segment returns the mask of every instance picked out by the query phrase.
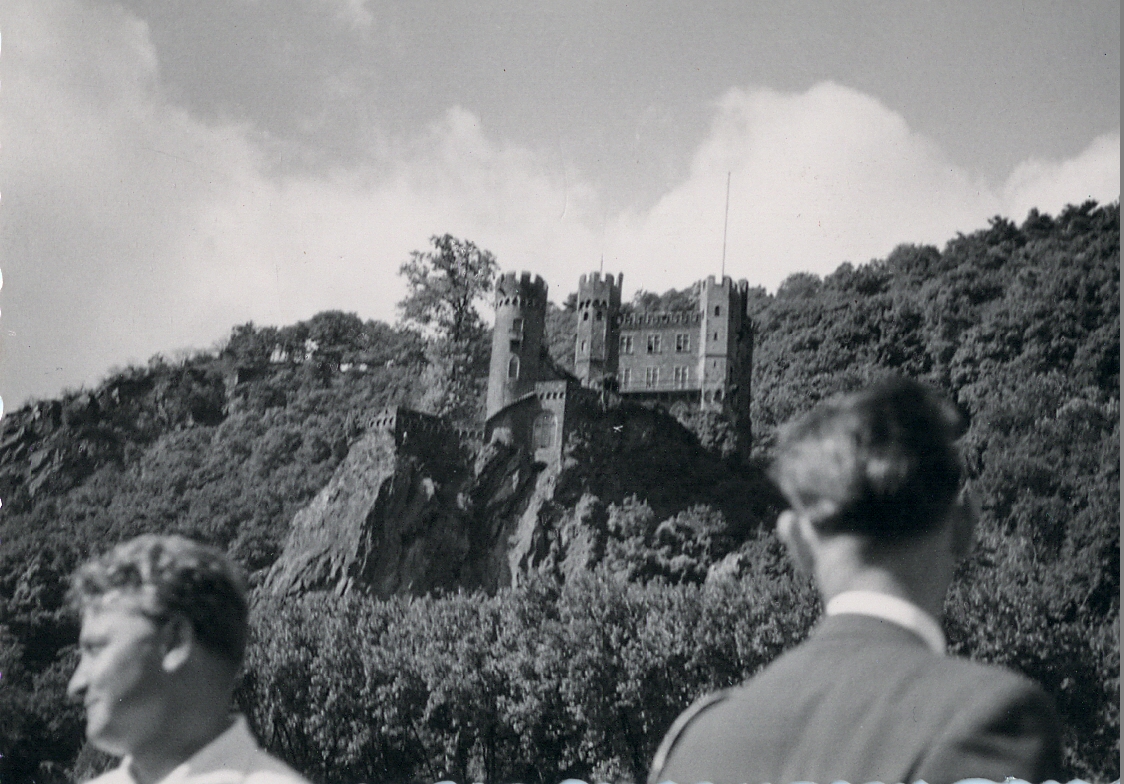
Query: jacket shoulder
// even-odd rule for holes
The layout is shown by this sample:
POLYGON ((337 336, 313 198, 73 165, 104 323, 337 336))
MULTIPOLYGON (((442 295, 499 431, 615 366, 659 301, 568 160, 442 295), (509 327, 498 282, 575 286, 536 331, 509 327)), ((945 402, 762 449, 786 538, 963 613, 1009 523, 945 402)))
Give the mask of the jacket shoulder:
POLYGON ((729 695, 729 689, 705 695, 697 700, 676 718, 658 748, 651 767, 649 777, 649 784, 659 784, 663 779, 662 774, 670 754, 678 740, 689 725, 704 712, 727 699, 729 695))
POLYGON ((928 781, 953 781, 965 778, 984 778, 1001 781, 1010 777, 1031 781, 1061 778, 1061 723, 1052 700, 1038 684, 1023 676, 1002 667, 950 658, 942 669, 948 673, 942 680, 949 688, 956 707, 920 764, 918 775, 928 781))

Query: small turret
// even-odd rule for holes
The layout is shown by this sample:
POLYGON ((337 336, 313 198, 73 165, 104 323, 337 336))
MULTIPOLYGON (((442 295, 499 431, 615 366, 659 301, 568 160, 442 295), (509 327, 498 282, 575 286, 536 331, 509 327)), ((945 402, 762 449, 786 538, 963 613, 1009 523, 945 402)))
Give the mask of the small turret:
POLYGON ((618 364, 621 293, 623 273, 615 277, 611 274, 602 277, 600 272, 580 276, 576 311, 575 373, 583 385, 593 387, 600 386, 605 379, 616 375, 618 364))
POLYGON ((486 416, 490 417, 507 405, 533 390, 535 382, 541 379, 540 353, 543 342, 548 286, 542 278, 523 271, 518 277, 515 273, 506 273, 498 279, 495 289, 495 318, 486 405, 486 416))

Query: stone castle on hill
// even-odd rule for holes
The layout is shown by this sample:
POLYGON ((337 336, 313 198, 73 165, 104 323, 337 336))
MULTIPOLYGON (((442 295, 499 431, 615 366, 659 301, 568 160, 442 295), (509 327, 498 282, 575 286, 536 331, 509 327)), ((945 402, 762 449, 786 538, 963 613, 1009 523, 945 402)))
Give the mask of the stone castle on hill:
POLYGON ((367 435, 355 442, 327 485, 293 519, 284 549, 262 584, 276 596, 328 589, 343 593, 358 585, 380 597, 466 587, 491 589, 516 584, 529 572, 586 569, 598 547, 588 527, 577 525, 592 506, 555 501, 554 491, 568 435, 579 432, 605 463, 596 469, 607 481, 637 493, 681 478, 694 485, 703 475, 732 477, 717 456, 698 449, 682 450, 684 432, 647 407, 668 407, 682 421, 729 435, 722 425, 712 429, 708 414, 722 415, 732 424, 739 451, 748 452, 750 374, 754 336, 747 316, 747 284, 709 278, 696 284, 694 309, 635 314, 621 307, 621 276, 582 275, 575 309, 574 374, 557 366, 546 349, 547 286, 541 277, 504 274, 496 285, 494 330, 483 429, 461 427, 448 419, 393 406, 366 421, 367 435), (519 449, 473 449, 499 442, 519 449), (622 398, 642 405, 605 405, 622 398), (585 531, 572 540, 563 530, 585 531))
POLYGON ((693 310, 623 314, 621 306, 622 277, 596 273, 580 276, 575 315, 574 376, 551 363, 544 344, 547 286, 541 277, 507 272, 496 284, 495 319, 486 404, 485 442, 498 439, 531 447, 537 460, 558 465, 563 441, 580 416, 580 402, 607 392, 645 404, 670 405, 681 401, 696 410, 722 412, 734 426, 744 449, 748 447, 750 433, 749 412, 753 333, 747 312, 748 282, 710 277, 696 283, 697 307, 693 310))

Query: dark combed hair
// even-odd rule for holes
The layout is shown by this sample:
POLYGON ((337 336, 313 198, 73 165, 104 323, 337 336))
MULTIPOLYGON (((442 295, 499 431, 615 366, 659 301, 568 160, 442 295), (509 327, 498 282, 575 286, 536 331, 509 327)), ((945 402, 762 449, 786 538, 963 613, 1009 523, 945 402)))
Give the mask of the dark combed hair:
POLYGON ((192 625, 196 638, 203 646, 236 666, 241 663, 246 645, 248 625, 248 608, 244 578, 236 565, 221 551, 180 536, 147 534, 120 544, 109 552, 86 563, 73 576, 70 592, 71 604, 81 610, 114 592, 135 593, 142 599, 142 612, 156 620, 165 620, 176 612, 186 617, 192 625))
POLYGON ((961 485, 963 466, 954 441, 964 432, 964 419, 951 403, 920 382, 895 377, 876 384, 867 389, 826 402, 782 428, 778 453, 769 474, 794 508, 808 513, 817 529, 824 533, 854 533, 885 541, 907 538, 932 531, 942 520, 955 501, 961 485))

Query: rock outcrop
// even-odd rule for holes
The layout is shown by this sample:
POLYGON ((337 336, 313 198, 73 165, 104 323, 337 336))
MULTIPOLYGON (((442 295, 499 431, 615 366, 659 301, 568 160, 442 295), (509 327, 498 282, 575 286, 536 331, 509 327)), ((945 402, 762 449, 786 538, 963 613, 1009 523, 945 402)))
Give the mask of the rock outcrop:
POLYGON ((661 518, 706 499, 723 506, 736 526, 738 510, 747 508, 748 485, 731 466, 700 446, 696 437, 666 413, 628 404, 597 412, 588 412, 568 443, 560 466, 535 462, 527 450, 497 442, 469 451, 455 432, 439 419, 400 409, 385 416, 353 446, 326 487, 295 516, 283 552, 264 579, 264 589, 278 596, 325 589, 342 593, 358 589, 380 597, 461 589, 492 591, 519 583, 534 573, 549 573, 564 579, 596 564, 605 553, 607 506, 635 494, 647 501, 661 518))
POLYGON ((552 478, 523 451, 495 443, 480 450, 474 461, 454 433, 435 419, 400 411, 398 418, 415 417, 414 427, 374 430, 355 443, 327 486, 295 517, 282 554, 265 577, 264 589, 279 595, 326 589, 342 593, 359 588, 381 597, 462 588, 492 590, 513 583, 536 562, 536 550, 543 547, 538 524, 539 511, 551 495, 552 478), (429 432, 418 433, 418 422, 429 427, 429 432))

